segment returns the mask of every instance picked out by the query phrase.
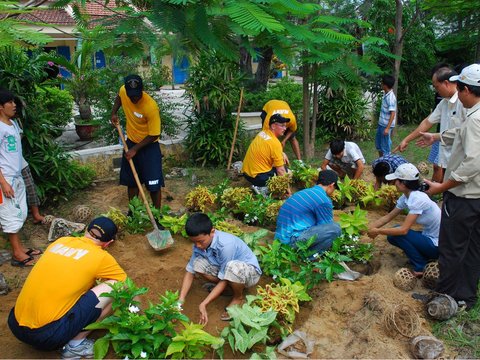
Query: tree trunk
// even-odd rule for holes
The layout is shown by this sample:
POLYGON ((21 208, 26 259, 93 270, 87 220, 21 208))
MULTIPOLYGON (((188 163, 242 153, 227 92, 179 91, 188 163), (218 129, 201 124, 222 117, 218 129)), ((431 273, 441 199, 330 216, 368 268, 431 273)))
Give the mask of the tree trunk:
POLYGON ((394 73, 393 75, 395 79, 395 83, 393 89, 395 95, 397 95, 399 74, 400 72, 401 61, 401 57, 403 53, 403 5, 402 0, 395 0, 396 5, 395 26, 395 34, 394 55, 397 57, 394 62, 394 73))
POLYGON ((248 78, 252 78, 253 74, 252 69, 252 58, 251 54, 247 51, 245 47, 241 46, 239 50, 240 56, 239 66, 242 73, 246 75, 248 78))
POLYGON ((304 150, 304 156, 306 160, 313 158, 314 154, 314 141, 312 142, 311 126, 310 115, 310 65, 305 63, 302 67, 303 87, 303 122, 304 142, 303 146, 304 150))
POLYGON ((255 83, 258 89, 266 89, 270 75, 270 68, 271 62, 273 55, 273 47, 262 48, 261 56, 259 60, 257 70, 255 76, 255 83))

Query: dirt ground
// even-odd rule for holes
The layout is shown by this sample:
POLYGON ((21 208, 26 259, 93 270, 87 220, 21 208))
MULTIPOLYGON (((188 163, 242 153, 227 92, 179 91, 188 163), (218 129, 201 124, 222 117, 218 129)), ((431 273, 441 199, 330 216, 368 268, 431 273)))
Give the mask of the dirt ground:
MULTIPOLYGON (((412 292, 405 292, 396 288, 392 281, 394 273, 406 263, 407 259, 399 250, 388 244, 383 235, 375 240, 376 251, 373 264, 366 275, 356 281, 336 281, 319 285, 312 294, 313 301, 302 305, 294 327, 305 332, 316 342, 312 358, 410 358, 409 338, 389 333, 384 325, 382 312, 369 310, 364 304, 364 297, 375 293, 380 295, 384 307, 388 308, 400 304, 406 304, 421 317, 418 335, 430 335, 431 325, 427 320, 421 303, 410 297, 413 291, 426 292, 419 282, 412 292)), ((185 266, 191 253, 191 242, 180 236, 175 236, 175 246, 164 252, 154 252, 143 235, 127 235, 115 242, 109 250, 137 285, 148 287, 149 291, 143 298, 144 302, 157 302, 158 296, 169 290, 176 290, 180 288, 185 266)), ((40 352, 22 343, 13 336, 7 326, 7 317, 30 270, 13 267, 7 262, 0 267, 12 291, 4 296, 0 296, 0 358, 60 358, 59 352, 40 352)), ((127 210, 126 190, 112 182, 98 184, 71 202, 51 211, 55 215, 69 219, 71 210, 77 204, 88 204, 96 215, 107 212, 110 206, 127 210)), ((174 211, 183 206, 184 197, 191 187, 184 178, 167 180, 163 194, 164 204, 168 204, 174 211)), ((48 227, 33 224, 29 217, 22 233, 23 239, 27 245, 44 249, 47 245, 48 227)), ((226 297, 220 297, 209 306, 209 322, 204 330, 216 336, 227 323, 220 320, 220 315, 230 299, 226 297)), ((196 280, 184 306, 186 315, 193 321, 199 321, 197 306, 207 293, 201 287, 201 282, 196 280)), ((369 221, 384 215, 382 211, 369 211, 369 221)), ((0 239, 0 249, 8 249, 5 237, 0 239)), ((226 356, 238 358, 243 356, 226 351, 226 356)), ((256 231, 255 227, 241 226, 246 231, 256 231)), ((260 284, 269 283, 270 279, 264 276, 260 284)), ((443 356, 452 357, 456 355, 448 351, 443 356)))

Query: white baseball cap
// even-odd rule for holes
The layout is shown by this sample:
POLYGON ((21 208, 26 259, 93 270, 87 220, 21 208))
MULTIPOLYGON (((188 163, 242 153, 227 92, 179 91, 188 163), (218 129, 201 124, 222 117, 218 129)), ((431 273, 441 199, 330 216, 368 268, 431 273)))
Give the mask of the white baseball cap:
POLYGON ((459 81, 465 84, 473 86, 480 86, 480 64, 473 64, 464 68, 459 75, 456 75, 449 78, 449 81, 453 82, 454 81, 459 81))
POLYGON ((385 179, 389 181, 397 179, 410 181, 411 180, 419 180, 419 171, 413 164, 409 163, 408 163, 398 166, 394 173, 386 175, 385 179))

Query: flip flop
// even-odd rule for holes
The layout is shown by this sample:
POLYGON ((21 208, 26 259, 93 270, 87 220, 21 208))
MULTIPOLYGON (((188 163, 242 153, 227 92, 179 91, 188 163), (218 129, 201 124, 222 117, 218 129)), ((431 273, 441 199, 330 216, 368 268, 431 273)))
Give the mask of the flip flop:
POLYGON ((32 267, 36 264, 35 263, 29 264, 28 263, 35 260, 34 259, 32 256, 29 256, 29 257, 21 261, 17 260, 12 257, 11 261, 11 265, 13 266, 20 267, 32 267))
POLYGON ((29 248, 28 251, 27 251, 24 253, 30 257, 35 256, 37 256, 43 254, 43 251, 39 249, 29 248))
POLYGON ((228 313, 227 308, 225 308, 225 311, 221 314, 220 319, 223 321, 230 321, 231 319, 230 315, 228 313))

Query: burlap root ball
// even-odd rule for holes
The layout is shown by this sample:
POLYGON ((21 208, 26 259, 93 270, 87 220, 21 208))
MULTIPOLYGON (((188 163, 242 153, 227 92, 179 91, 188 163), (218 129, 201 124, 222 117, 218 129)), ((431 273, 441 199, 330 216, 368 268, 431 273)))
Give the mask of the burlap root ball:
POLYGON ((398 333, 406 337, 410 337, 415 336, 418 334, 420 327, 420 319, 415 310, 411 307, 405 304, 401 304, 391 307, 387 307, 384 313, 383 319, 384 325, 390 334, 394 335, 398 333))
POLYGON ((439 269, 438 262, 431 262, 426 265, 424 269, 424 275, 423 273, 422 283, 424 287, 430 289, 434 289, 437 283, 440 273, 439 269))
POLYGON ((78 205, 73 209, 72 213, 73 217, 76 222, 84 223, 91 218, 93 214, 92 210, 88 206, 84 205, 78 205))
POLYGON ((45 215, 44 217, 44 221, 43 219, 42 224, 46 225, 50 225, 55 217, 52 215, 45 215))
POLYGON ((412 354, 414 358, 419 359, 435 359, 440 358, 444 351, 444 346, 442 342, 436 338, 432 336, 417 336, 412 339, 410 345, 410 349, 412 354))
POLYGON ((415 287, 417 279, 415 277, 409 269, 405 268, 401 268, 395 273, 393 281, 394 285, 398 288, 405 291, 409 291, 413 289, 415 287))
POLYGON ((429 167, 427 163, 423 161, 417 164, 417 168, 419 172, 423 175, 427 175, 429 172, 429 167))

